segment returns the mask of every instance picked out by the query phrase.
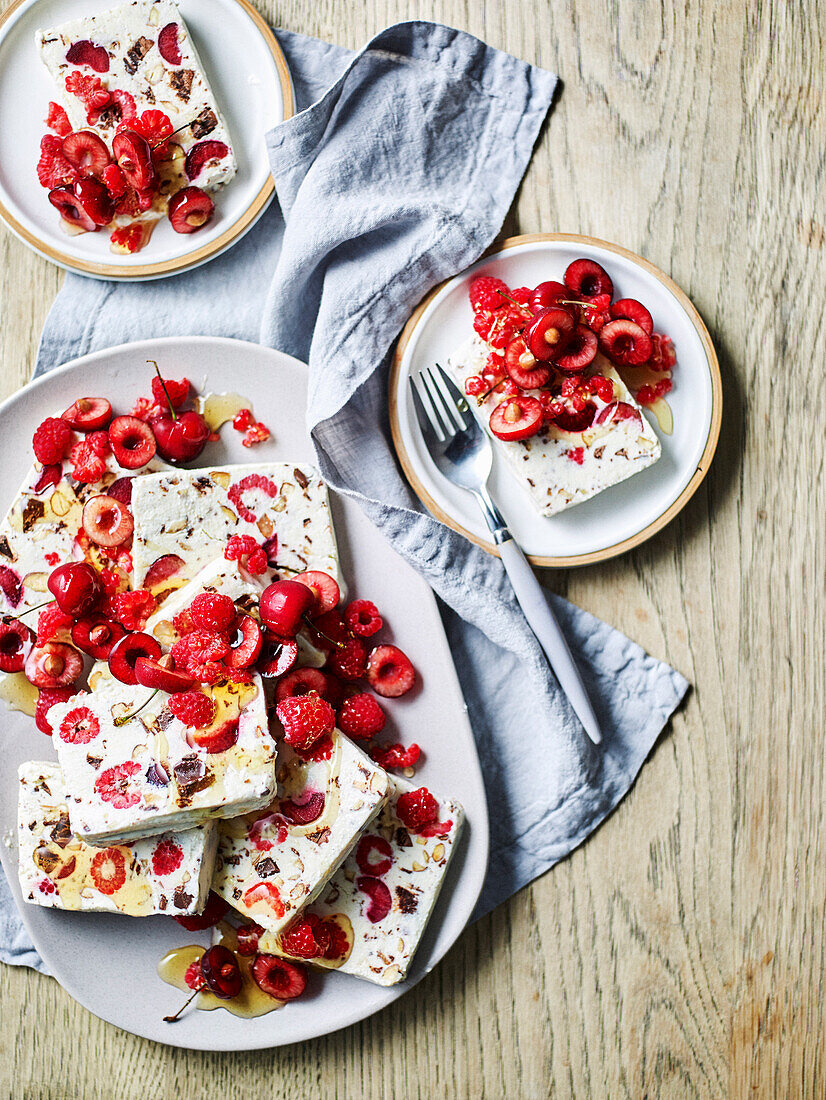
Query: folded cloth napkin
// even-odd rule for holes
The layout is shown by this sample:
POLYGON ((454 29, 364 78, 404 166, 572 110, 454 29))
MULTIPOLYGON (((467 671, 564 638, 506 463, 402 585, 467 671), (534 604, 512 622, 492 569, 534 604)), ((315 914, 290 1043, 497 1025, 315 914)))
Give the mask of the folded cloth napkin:
MULTIPOLYGON (((310 362, 308 422, 321 470, 335 490, 354 496, 398 552, 421 572, 438 594, 481 757, 491 814, 491 864, 475 916, 481 916, 574 849, 620 801, 688 685, 683 677, 602 622, 556 597, 550 596, 589 687, 605 738, 598 749, 589 742, 556 683, 511 591, 500 563, 423 512, 399 474, 389 436, 386 395, 388 351, 411 311, 431 286, 471 264, 495 238, 519 184, 553 95, 556 78, 444 26, 415 22, 390 27, 355 55, 298 35, 279 32, 295 83, 300 113, 267 135, 278 202, 252 232, 226 255, 193 273, 150 284, 97 283, 70 275, 46 323, 37 366, 38 374, 78 354, 132 339, 181 333, 218 334, 258 340, 310 362)), ((5 902, 0 958, 30 965, 37 959, 5 902)))

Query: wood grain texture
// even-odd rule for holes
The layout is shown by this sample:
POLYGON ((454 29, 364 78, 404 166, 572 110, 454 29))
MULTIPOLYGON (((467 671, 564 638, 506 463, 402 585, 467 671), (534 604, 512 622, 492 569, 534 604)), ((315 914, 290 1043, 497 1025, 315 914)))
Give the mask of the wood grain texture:
MULTIPOLYGON (((388 22, 427 17, 468 29, 493 44, 560 73, 564 86, 502 234, 566 230, 614 240, 648 257, 687 290, 709 326, 721 359, 726 420, 711 474, 680 517, 650 542, 615 562, 547 577, 554 588, 620 628, 689 677, 695 688, 618 811, 569 860, 468 931, 433 974, 388 1011, 342 1033, 301 1046, 249 1055, 188 1054, 134 1039, 92 1018, 48 978, 4 967, 0 989, 0 1096, 32 1098, 250 1097, 449 1098, 824 1096, 824 940, 824 570, 824 301, 826 297, 826 110, 823 47, 826 7, 822 0, 791 4, 754 0, 556 0, 412 0, 281 0, 256 6, 280 25, 355 48, 388 22)), ((0 230, 2 392, 11 392, 28 377, 44 315, 63 276, 0 230)))

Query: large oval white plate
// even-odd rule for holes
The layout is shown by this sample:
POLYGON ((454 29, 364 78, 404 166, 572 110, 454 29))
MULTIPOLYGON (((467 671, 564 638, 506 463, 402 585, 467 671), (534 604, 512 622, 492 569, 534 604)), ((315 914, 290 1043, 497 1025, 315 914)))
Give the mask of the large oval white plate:
POLYGON ((107 231, 69 236, 61 230, 59 218, 37 180, 36 169, 48 102, 59 97, 35 47, 35 30, 114 7, 118 0, 21 0, 10 6, 0 23, 0 215, 10 229, 43 257, 80 274, 115 280, 156 278, 176 274, 212 259, 241 238, 261 215, 272 199, 273 187, 264 140, 265 132, 293 114, 293 93, 286 62, 271 29, 246 0, 180 0, 180 10, 191 31, 208 78, 226 118, 232 136, 238 164, 238 175, 217 195, 214 221, 196 234, 180 235, 162 218, 145 249, 129 257, 111 253, 107 231))
POLYGON ((450 354, 472 334, 472 313, 466 292, 471 279, 482 272, 502 277, 511 287, 534 286, 547 279, 560 279, 569 263, 582 255, 603 264, 613 280, 616 298, 631 297, 642 301, 652 313, 655 329, 673 337, 677 355, 674 388, 668 399, 674 413, 674 433, 670 437, 658 431, 663 455, 655 465, 586 502, 548 519, 538 515, 495 448, 491 490, 517 540, 537 566, 573 566, 604 560, 634 547, 662 528, 683 507, 705 476, 716 446, 721 419, 722 393, 718 363, 708 332, 693 305, 679 287, 650 263, 618 246, 586 237, 563 234, 541 234, 507 239, 498 250, 435 290, 414 313, 399 340, 390 385, 390 415, 397 451, 410 483, 428 508, 436 517, 494 553, 487 529, 473 497, 448 482, 434 467, 425 449, 410 400, 408 377, 435 362, 444 362, 450 354))
MULTIPOLYGON (((479 894, 487 867, 488 827, 484 786, 465 707, 435 600, 429 587, 389 546, 353 501, 335 496, 333 510, 349 592, 370 596, 386 615, 389 636, 409 653, 421 674, 421 688, 402 700, 388 700, 391 732, 404 742, 419 741, 427 757, 416 777, 436 791, 458 798, 466 809, 469 823, 408 981, 387 990, 336 972, 312 975, 310 996, 255 1021, 236 1018, 223 1010, 190 1012, 172 1026, 161 1021, 181 1003, 181 994, 156 976, 156 963, 171 947, 208 939, 208 934, 190 934, 170 919, 63 913, 22 903, 16 882, 16 846, 0 845, 0 857, 32 939, 53 974, 74 998, 101 1018, 137 1035, 184 1048, 212 1050, 258 1049, 309 1039, 359 1021, 394 1001, 437 964, 464 929, 479 894)), ((250 343, 209 338, 170 338, 125 345, 78 359, 32 383, 0 406, 0 432, 4 440, 4 461, 0 470, 0 505, 4 511, 27 470, 32 429, 45 417, 68 406, 77 396, 97 392, 117 397, 118 408, 126 411, 150 381, 146 359, 155 359, 170 377, 186 376, 213 391, 240 391, 255 400, 255 413, 271 427, 274 439, 251 452, 240 445, 240 435, 227 428, 209 453, 210 461, 241 462, 289 459, 312 461, 312 448, 305 429, 306 367, 286 355, 250 343)), ((28 717, 3 710, 0 726, 0 834, 16 833, 16 768, 26 759, 54 759, 53 748, 28 717)))

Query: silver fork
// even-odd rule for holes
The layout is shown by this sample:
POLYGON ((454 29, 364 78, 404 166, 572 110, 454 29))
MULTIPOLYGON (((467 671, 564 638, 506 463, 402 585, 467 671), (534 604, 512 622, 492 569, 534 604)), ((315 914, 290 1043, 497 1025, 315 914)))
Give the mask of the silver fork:
POLYGON ((532 569, 508 528, 486 486, 492 468, 492 445, 476 420, 463 394, 440 366, 426 369, 419 374, 420 391, 411 376, 409 380, 418 421, 428 450, 440 472, 450 481, 473 494, 479 504, 497 547, 518 601, 560 684, 589 737, 597 745, 602 739, 598 722, 580 674, 558 622, 544 595, 532 569))

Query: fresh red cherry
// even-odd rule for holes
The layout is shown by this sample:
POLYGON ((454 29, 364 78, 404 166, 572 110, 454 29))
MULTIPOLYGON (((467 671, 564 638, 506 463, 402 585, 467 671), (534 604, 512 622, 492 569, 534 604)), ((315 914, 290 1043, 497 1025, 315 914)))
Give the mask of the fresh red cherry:
POLYGON ((173 417, 171 412, 165 412, 151 419, 151 426, 156 438, 158 452, 165 460, 175 463, 182 463, 194 459, 202 452, 210 434, 210 430, 202 415, 193 411, 188 411, 173 417))
POLYGON ((33 648, 26 659, 24 670, 26 678, 37 687, 49 689, 73 684, 83 672, 83 660, 79 652, 71 646, 61 643, 47 642, 42 648, 33 648))
POLYGON ((63 139, 62 152, 65 158, 76 168, 88 175, 99 176, 111 161, 110 153, 102 139, 92 131, 77 131, 69 134, 63 139))
POLYGON ((138 683, 145 687, 161 690, 169 694, 188 691, 195 683, 194 679, 182 672, 175 669, 171 657, 168 655, 157 660, 142 656, 138 656, 134 665, 134 672, 138 683), (168 661, 169 665, 163 664, 168 661))
POLYGON ((238 995, 241 989, 242 978, 238 962, 235 956, 229 949, 222 945, 215 945, 207 950, 202 957, 200 963, 201 973, 208 988, 216 996, 223 999, 230 999, 238 995))
POLYGON ((183 189, 175 194, 169 203, 167 213, 173 229, 178 233, 187 234, 195 232, 203 227, 211 220, 214 210, 214 205, 211 198, 204 191, 196 187, 192 186, 183 189))
POLYGON ((269 585, 262 594, 259 603, 259 612, 261 619, 268 628, 282 637, 291 638, 295 637, 301 625, 302 617, 313 609, 316 601, 312 590, 300 582, 289 580, 280 580, 269 585))
POLYGON ((101 615, 90 619, 82 619, 74 624, 71 631, 73 643, 81 650, 98 660, 104 660, 108 658, 114 645, 124 636, 125 630, 120 623, 109 621, 101 615))
POLYGON ((86 562, 76 562, 58 566, 51 574, 48 581, 48 588, 54 596, 60 610, 74 618, 83 618, 93 611, 103 597, 103 588, 97 572, 86 562))
POLYGON ((114 677, 123 683, 132 686, 136 685, 138 681, 135 669, 137 660, 142 657, 147 658, 152 661, 157 661, 162 652, 160 644, 154 637, 142 632, 136 632, 125 636, 112 648, 108 660, 109 669, 114 677))
POLYGON ((100 397, 85 397, 77 400, 61 414, 61 418, 67 422, 71 427, 81 431, 92 431, 104 428, 112 418, 112 406, 107 399, 100 397))
POLYGON ((153 187, 158 180, 152 158, 151 147, 143 136, 131 130, 125 130, 115 135, 112 144, 112 149, 115 159, 129 186, 138 191, 145 191, 153 187))
POLYGON ((49 201, 59 212, 63 220, 72 226, 87 232, 95 232, 99 226, 87 213, 74 193, 72 187, 60 187, 50 190, 48 197, 49 201))

